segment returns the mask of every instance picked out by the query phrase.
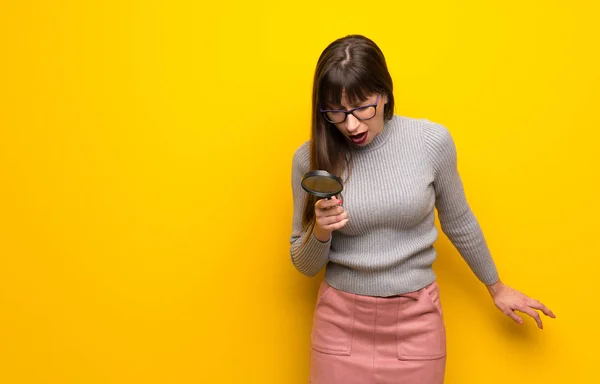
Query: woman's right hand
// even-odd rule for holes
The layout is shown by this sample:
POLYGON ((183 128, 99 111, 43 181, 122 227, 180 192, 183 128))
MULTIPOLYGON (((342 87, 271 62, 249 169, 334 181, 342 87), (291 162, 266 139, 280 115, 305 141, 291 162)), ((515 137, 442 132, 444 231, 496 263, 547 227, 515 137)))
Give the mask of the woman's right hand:
POLYGON ((315 237, 322 242, 328 242, 332 232, 345 226, 348 221, 348 216, 347 212, 341 205, 342 201, 334 197, 330 199, 324 199, 318 200, 315 204, 315 216, 316 220, 314 230, 315 237))

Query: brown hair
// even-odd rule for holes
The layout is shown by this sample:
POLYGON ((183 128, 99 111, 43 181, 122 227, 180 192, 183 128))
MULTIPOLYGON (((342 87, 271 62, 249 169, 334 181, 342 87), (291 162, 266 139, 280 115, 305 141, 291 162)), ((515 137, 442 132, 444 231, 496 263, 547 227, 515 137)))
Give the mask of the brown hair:
MULTIPOLYGON (((327 46, 318 59, 314 77, 312 100, 312 136, 310 144, 310 170, 322 169, 339 176, 346 172, 347 178, 351 175, 352 161, 349 143, 341 132, 324 118, 318 109, 325 108, 325 104, 340 105, 343 90, 350 104, 365 100, 370 94, 381 93, 387 95, 387 102, 384 108, 384 120, 391 120, 394 110, 393 83, 383 54, 379 47, 371 40, 361 35, 350 35, 337 39, 327 46)), ((314 222, 314 208, 317 198, 307 193, 302 219, 303 226, 308 227, 314 222)))

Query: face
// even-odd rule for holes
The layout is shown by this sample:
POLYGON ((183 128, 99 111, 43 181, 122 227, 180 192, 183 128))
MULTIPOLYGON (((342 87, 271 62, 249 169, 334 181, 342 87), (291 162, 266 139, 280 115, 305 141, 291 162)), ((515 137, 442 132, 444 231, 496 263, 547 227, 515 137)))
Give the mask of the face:
MULTIPOLYGON (((359 119, 353 114, 348 114, 344 122, 334 124, 337 128, 348 140, 357 145, 362 146, 369 145, 378 134, 382 132, 384 125, 384 106, 387 102, 387 97, 384 93, 380 95, 376 94, 369 95, 366 99, 355 105, 350 105, 347 99, 345 91, 342 91, 341 105, 329 105, 328 108, 335 110, 344 110, 348 111, 355 108, 376 104, 376 115, 369 119, 359 119)), ((366 110, 359 110, 354 113, 360 117, 369 111, 366 110)), ((367 118, 372 115, 366 115, 367 118)))

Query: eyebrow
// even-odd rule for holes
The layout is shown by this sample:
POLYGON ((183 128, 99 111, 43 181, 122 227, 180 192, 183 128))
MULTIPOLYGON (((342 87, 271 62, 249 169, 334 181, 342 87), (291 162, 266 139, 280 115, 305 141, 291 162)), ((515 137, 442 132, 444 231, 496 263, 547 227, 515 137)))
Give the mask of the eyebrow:
MULTIPOLYGON (((358 105, 356 105, 350 106, 350 109, 359 108, 367 105, 371 105, 375 102, 363 101, 358 105)), ((336 105, 329 103, 325 105, 328 106, 333 110, 348 110, 341 105, 334 106, 336 105)))

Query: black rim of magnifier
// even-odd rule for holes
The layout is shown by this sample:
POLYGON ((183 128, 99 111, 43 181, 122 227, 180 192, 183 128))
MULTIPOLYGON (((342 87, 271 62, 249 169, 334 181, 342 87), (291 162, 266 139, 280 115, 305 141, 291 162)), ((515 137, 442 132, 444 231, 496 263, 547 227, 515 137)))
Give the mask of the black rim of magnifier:
POLYGON ((343 188, 343 184, 342 179, 326 171, 322 170, 315 170, 308 172, 303 176, 301 184, 303 189, 307 192, 315 196, 323 198, 329 198, 334 196, 342 192, 343 188), (340 187, 339 190, 334 193, 327 193, 317 192, 312 190, 305 186, 304 180, 308 178, 314 177, 316 176, 323 177, 327 177, 334 180, 339 183, 340 187))

